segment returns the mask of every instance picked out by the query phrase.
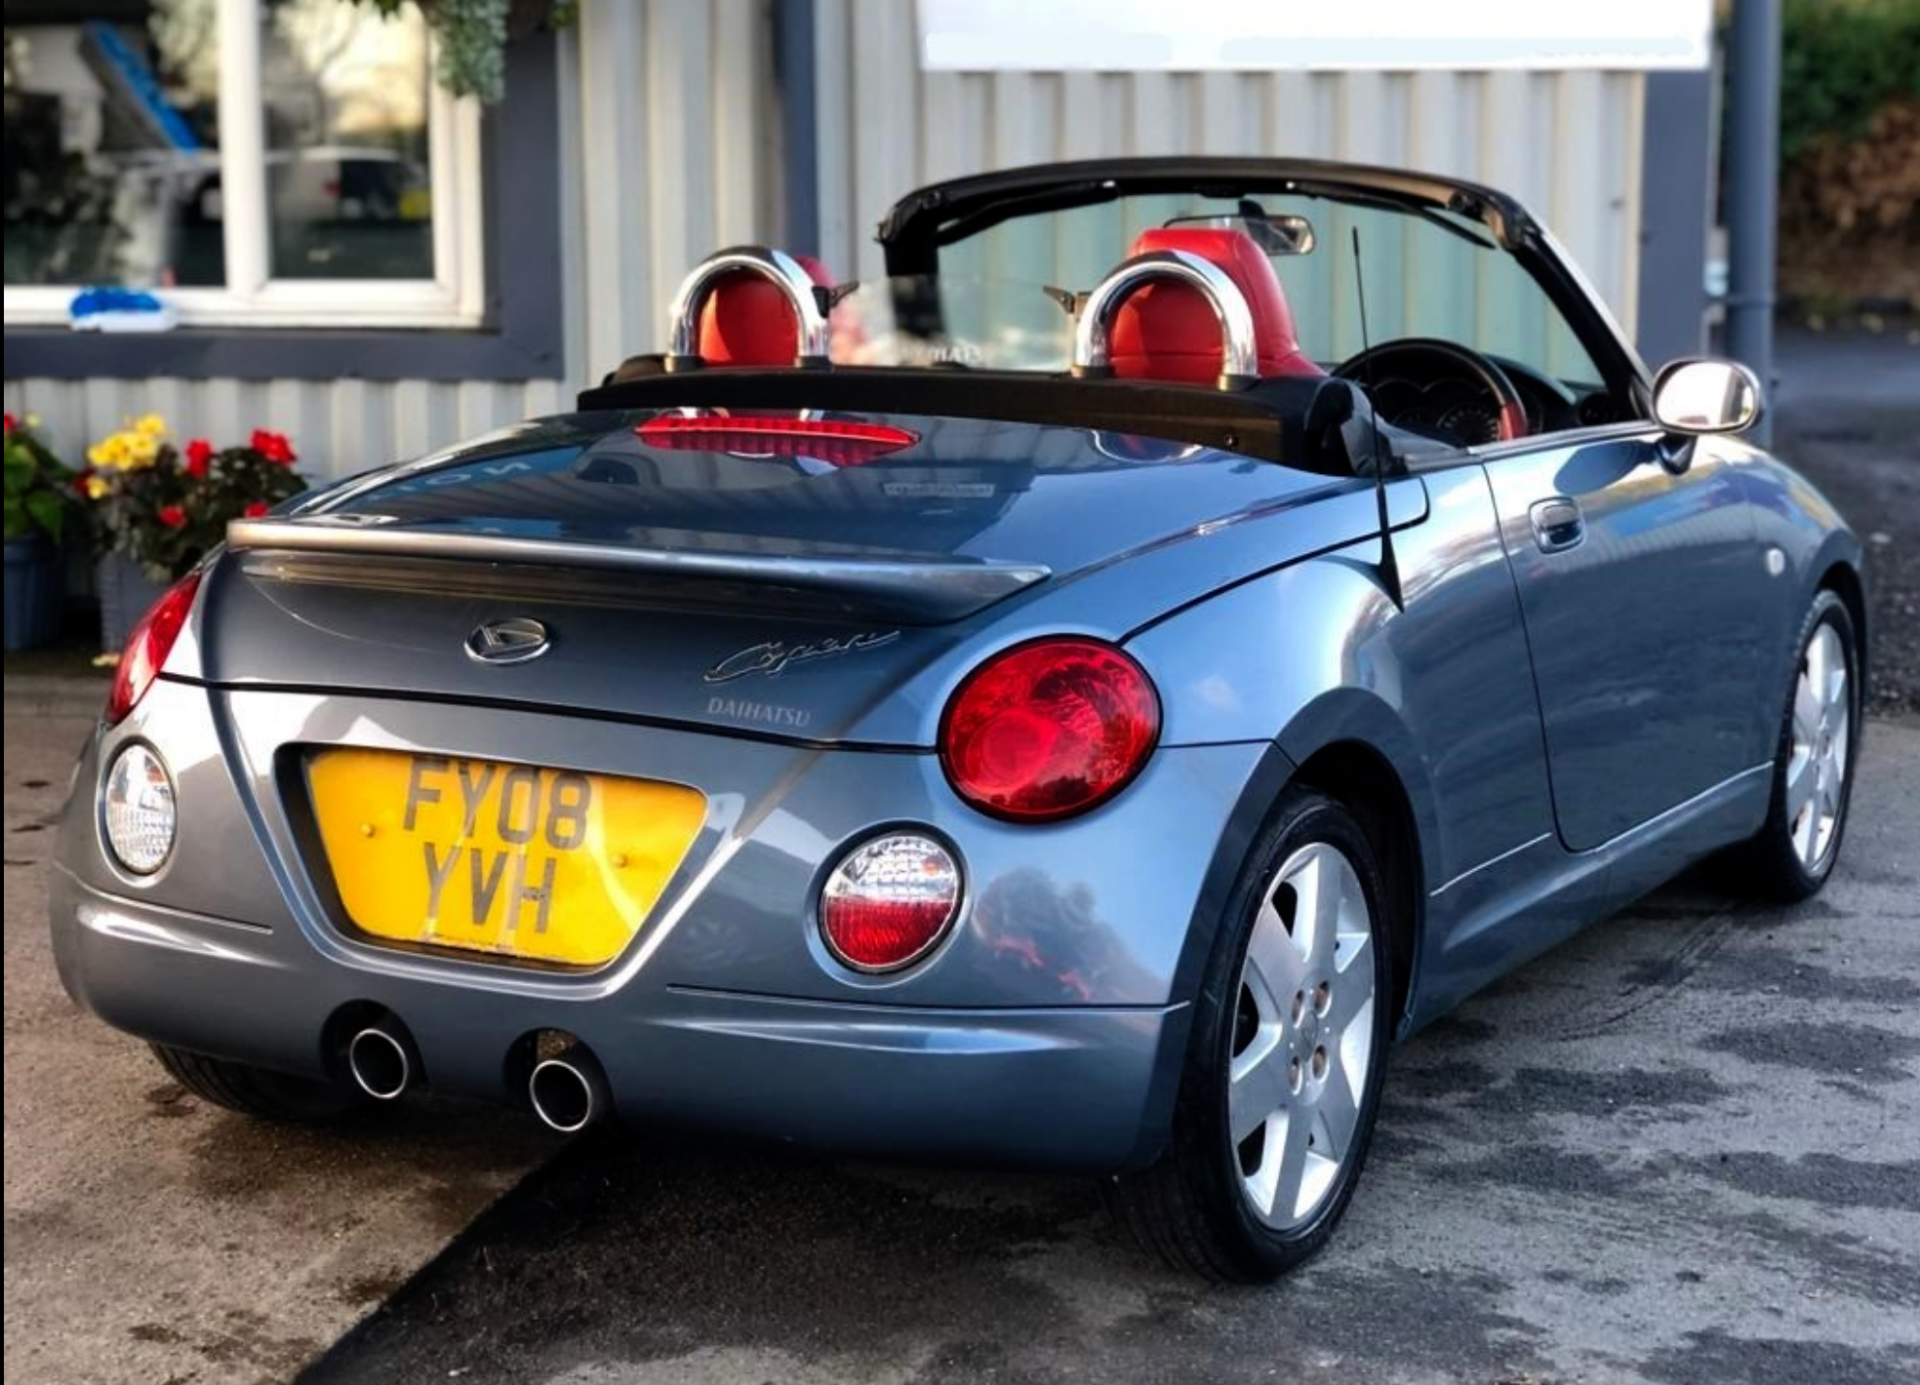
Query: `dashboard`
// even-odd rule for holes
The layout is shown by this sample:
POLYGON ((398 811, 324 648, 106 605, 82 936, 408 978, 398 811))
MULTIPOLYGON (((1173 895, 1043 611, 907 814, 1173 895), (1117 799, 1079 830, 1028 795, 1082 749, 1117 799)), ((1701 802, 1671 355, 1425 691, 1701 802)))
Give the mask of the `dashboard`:
MULTIPOLYGON (((1461 446, 1481 446, 1499 439, 1499 407, 1474 380, 1451 374, 1419 379, 1402 370, 1385 372, 1367 388, 1381 416, 1390 424, 1461 446)), ((1525 411, 1529 436, 1622 421, 1629 416, 1604 386, 1571 386, 1509 358, 1490 356, 1511 381, 1525 411)))

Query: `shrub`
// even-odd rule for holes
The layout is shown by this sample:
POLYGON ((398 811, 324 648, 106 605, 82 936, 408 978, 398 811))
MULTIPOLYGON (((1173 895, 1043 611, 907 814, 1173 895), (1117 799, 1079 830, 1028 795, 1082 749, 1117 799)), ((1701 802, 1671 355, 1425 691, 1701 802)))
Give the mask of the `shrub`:
POLYGON ((1860 138, 1881 108, 1897 98, 1920 98, 1920 0, 1786 0, 1783 13, 1781 108, 1781 154, 1788 167, 1824 135, 1847 140, 1860 138))

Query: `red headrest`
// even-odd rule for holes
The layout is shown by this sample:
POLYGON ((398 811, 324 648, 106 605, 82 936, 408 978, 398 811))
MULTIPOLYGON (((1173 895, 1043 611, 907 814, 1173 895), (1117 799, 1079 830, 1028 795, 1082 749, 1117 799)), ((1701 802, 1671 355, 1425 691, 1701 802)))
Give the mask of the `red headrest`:
MULTIPOLYGON (((799 325, 783 291, 763 276, 748 269, 726 274, 712 285, 701 311, 696 350, 708 365, 792 366, 799 350, 799 325)), ((830 286, 837 282, 820 260, 797 254, 793 257, 818 285, 830 286)))
MULTIPOLYGON (((1222 342, 1219 324, 1203 293, 1187 284, 1173 281, 1151 281, 1129 295, 1115 311, 1110 331, 1110 359, 1116 376, 1211 384, 1222 371, 1222 342)), ((1212 263, 1233 280, 1246 300, 1253 320, 1260 376, 1320 376, 1325 372, 1299 350, 1293 319, 1271 260, 1245 231, 1222 228, 1173 227, 1146 230, 1135 242, 1129 255, 1168 250, 1184 251, 1212 263)))

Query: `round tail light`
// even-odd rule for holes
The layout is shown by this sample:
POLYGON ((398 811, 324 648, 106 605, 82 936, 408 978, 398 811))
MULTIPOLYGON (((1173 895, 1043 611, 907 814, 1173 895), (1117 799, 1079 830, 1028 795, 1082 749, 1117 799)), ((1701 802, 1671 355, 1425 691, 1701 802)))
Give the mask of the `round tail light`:
POLYGON ((161 671, 191 611, 200 579, 198 572, 188 574, 165 591, 132 628, 117 664, 104 716, 108 724, 117 724, 133 710, 161 671))
POLYGON ((102 823, 113 856, 124 869, 138 875, 152 874, 166 861, 174 842, 177 822, 174 786, 165 765, 150 747, 134 741, 121 750, 110 766, 101 794, 102 823))
POLYGON ((1120 649, 1093 639, 1047 638, 1004 651, 977 667, 958 688, 943 717, 939 751, 950 783, 965 801, 989 815, 1025 822, 1056 820, 1086 811, 1118 793, 1144 766, 1158 739, 1160 712, 1157 694, 1142 667, 1120 649))
POLYGON ((874 972, 898 969, 922 958, 940 941, 958 912, 961 892, 960 871, 951 853, 938 842, 918 834, 896 833, 869 840, 844 856, 828 878, 819 901, 822 935, 835 958, 857 970, 874 972))

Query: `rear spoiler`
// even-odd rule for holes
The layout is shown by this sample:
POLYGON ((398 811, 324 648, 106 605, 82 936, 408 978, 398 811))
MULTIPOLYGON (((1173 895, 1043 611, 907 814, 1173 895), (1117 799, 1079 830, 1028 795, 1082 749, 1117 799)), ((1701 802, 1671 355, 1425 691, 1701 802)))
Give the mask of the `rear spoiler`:
POLYGON ((227 528, 227 547, 243 555, 258 555, 246 568, 284 580, 418 587, 431 572, 431 584, 442 591, 518 591, 528 595, 584 594, 575 578, 589 574, 621 580, 619 586, 750 588, 762 608, 789 606, 778 594, 799 598, 789 608, 827 613, 836 610, 911 624, 936 624, 960 619, 1051 577, 1047 566, 947 556, 826 556, 641 547, 367 524, 364 517, 320 515, 233 520, 227 528))

